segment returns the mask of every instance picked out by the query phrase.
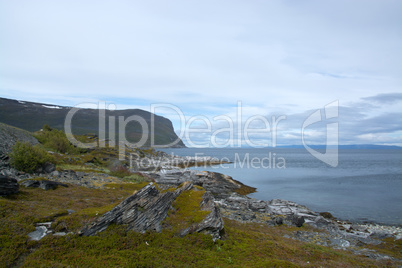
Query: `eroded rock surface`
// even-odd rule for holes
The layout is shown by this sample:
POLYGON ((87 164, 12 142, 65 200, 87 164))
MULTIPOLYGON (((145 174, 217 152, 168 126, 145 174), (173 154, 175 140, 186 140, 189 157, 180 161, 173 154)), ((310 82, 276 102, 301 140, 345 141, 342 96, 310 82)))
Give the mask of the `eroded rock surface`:
MULTIPOLYGON (((152 182, 125 200, 110 211, 106 213, 95 221, 81 230, 80 234, 84 236, 91 236, 103 231, 112 223, 126 225, 128 230, 132 230, 138 232, 143 233, 150 230, 160 232, 162 229, 162 222, 167 216, 172 203, 182 192, 193 189, 193 184, 187 181, 183 186, 173 191, 160 192, 152 182)), ((179 233, 184 236, 190 233, 201 232, 212 235, 214 240, 218 239, 223 228, 223 221, 220 214, 219 208, 215 205, 214 200, 211 194, 206 192, 200 205, 200 210, 212 211, 199 223, 195 224, 184 230, 179 233)))
POLYGON ((17 180, 8 176, 0 175, 0 196, 6 196, 12 194, 18 193, 19 189, 19 186, 17 180))
POLYGON ((216 205, 213 197, 210 192, 206 192, 203 196, 203 200, 200 205, 201 209, 207 211, 211 211, 209 215, 202 221, 200 223, 194 224, 181 232, 182 236, 193 233, 197 232, 206 233, 212 235, 214 241, 220 238, 224 228, 224 224, 220 213, 220 209, 216 205))
POLYGON ((153 178, 157 184, 161 184, 178 185, 186 181, 189 181, 196 185, 203 187, 207 191, 211 192, 215 197, 219 198, 223 198, 229 196, 233 191, 239 190, 243 187, 247 187, 251 192, 256 189, 251 187, 246 186, 240 182, 235 180, 230 176, 215 172, 193 170, 181 169, 175 169, 165 170, 165 169, 157 173, 147 173, 147 175, 153 178))
POLYGON ((20 182, 20 184, 23 186, 33 188, 40 188, 44 190, 53 190, 57 188, 58 186, 67 187, 68 187, 68 185, 58 182, 40 179, 31 179, 20 182))

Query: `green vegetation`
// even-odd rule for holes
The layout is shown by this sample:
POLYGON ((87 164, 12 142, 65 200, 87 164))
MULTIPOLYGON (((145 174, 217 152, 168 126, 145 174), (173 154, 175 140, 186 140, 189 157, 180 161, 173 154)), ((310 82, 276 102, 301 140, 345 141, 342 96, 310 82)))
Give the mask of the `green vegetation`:
MULTIPOLYGON (((27 101, 22 104, 14 100, 0 98, 0 122, 7 124, 29 131, 34 132, 43 127, 44 124, 48 124, 52 129, 64 129, 64 125, 67 114, 71 109, 67 107, 60 109, 50 109, 40 105, 32 103, 27 101)), ((143 110, 135 109, 110 111, 106 109, 105 113, 105 123, 107 127, 110 123, 109 121, 112 116, 116 119, 120 116, 127 118, 134 115, 140 116, 150 125, 151 119, 154 120, 155 126, 152 132, 154 140, 157 145, 164 145, 169 144, 178 138, 173 128, 171 121, 163 117, 155 115, 143 110)), ((72 133, 75 135, 83 135, 89 133, 93 133, 99 136, 99 110, 95 109, 80 109, 74 116, 72 120, 72 133)), ((129 123, 125 126, 125 136, 129 142, 138 142, 142 137, 143 130, 140 124, 134 121, 129 123)), ((149 136, 144 146, 151 146, 151 137, 149 136)), ((184 146, 183 142, 179 139, 178 146, 184 146)), ((110 138, 107 130, 105 139, 110 138)), ((44 104, 45 106, 54 106, 50 104, 44 104)), ((115 133, 115 137, 118 137, 118 133, 115 133)))
MULTIPOLYGON (((78 171, 107 173, 121 178, 115 178, 115 183, 99 184, 104 189, 94 189, 72 185, 45 192, 41 189, 33 189, 21 188, 19 193, 8 197, 0 197, 0 267, 20 266, 25 267, 398 267, 402 262, 389 260, 377 261, 342 250, 336 250, 283 237, 299 230, 310 230, 310 226, 300 228, 284 226, 270 227, 264 224, 241 223, 224 218, 225 232, 223 239, 213 242, 210 235, 195 233, 182 237, 178 236, 179 231, 202 221, 209 212, 200 210, 200 203, 205 190, 197 185, 190 191, 182 192, 172 204, 173 208, 162 224, 164 229, 161 233, 151 232, 141 234, 126 230, 125 226, 110 225, 107 230, 93 237, 82 237, 77 234, 82 228, 146 185, 153 180, 139 173, 130 173, 126 167, 127 163, 117 161, 118 153, 115 148, 98 148, 82 153, 70 144, 65 145, 65 134, 44 125, 42 132, 36 134, 43 145, 32 146, 25 143, 17 143, 10 157, 14 165, 20 165, 17 169, 31 171, 49 161, 55 161, 59 170, 68 169, 78 171), (39 241, 30 241, 27 235, 35 229, 35 223, 52 221, 53 231, 71 233, 63 237, 49 235, 39 241), (59 152, 51 155, 42 147, 59 152), (75 211, 69 215, 68 210, 75 211)), ((385 239, 383 244, 371 248, 398 259, 402 259, 401 240, 385 239)), ((238 192, 244 194, 256 191, 251 187, 241 185, 238 192)), ((145 150, 135 149, 144 154, 154 154, 153 149, 145 150)), ((174 187, 163 190, 174 191, 174 187)))
POLYGON ((54 158, 44 149, 38 145, 33 146, 29 143, 25 142, 17 142, 14 146, 12 151, 9 156, 10 158, 10 164, 18 170, 30 173, 34 172, 39 168, 43 167, 47 162, 52 163, 54 162, 54 158))
POLYGON ((121 178, 127 177, 131 175, 131 173, 128 168, 120 164, 116 165, 112 165, 114 166, 110 167, 110 175, 115 176, 121 178))
MULTIPOLYGON (((81 237, 76 233, 87 224, 112 208, 145 184, 121 183, 123 184, 110 184, 103 190, 80 187, 71 185, 68 189, 63 187, 45 193, 40 189, 22 189, 21 193, 5 198, 0 196, 0 268, 19 264, 23 267, 191 267, 366 267, 398 267, 400 263, 388 260, 376 261, 341 250, 337 250, 286 238, 283 236, 301 229, 287 226, 271 227, 261 224, 247 224, 225 219, 225 239, 213 242, 209 235, 195 233, 182 238, 178 236, 176 228, 169 228, 169 225, 184 222, 184 226, 197 222, 203 217, 205 212, 199 210, 199 203, 204 190, 199 188, 182 193, 173 205, 175 209, 164 222, 165 227, 162 233, 149 232, 144 234, 128 231, 122 226, 111 225, 106 231, 92 237, 81 237), (54 221, 52 226, 55 231, 73 232, 75 233, 60 237, 50 235, 39 241, 29 241, 27 234, 34 230, 34 222, 54 221), (67 215, 66 209, 76 210, 73 214, 67 215)), ((383 246, 389 250, 401 243, 387 240, 383 246)), ((395 258, 401 258, 400 250, 394 252, 395 258)), ((302 227, 304 231, 310 227, 302 227)))
POLYGON ((70 142, 67 138, 64 132, 60 130, 50 128, 49 126, 45 124, 42 128, 42 130, 34 133, 34 137, 37 138, 40 143, 42 143, 45 148, 61 153, 78 154, 82 151, 81 150, 70 143, 70 142))
POLYGON ((211 211, 204 211, 200 210, 200 204, 202 200, 202 197, 205 192, 203 188, 197 186, 196 190, 185 191, 181 193, 173 203, 172 205, 174 209, 170 212, 168 218, 164 221, 175 231, 180 231, 185 229, 193 224, 201 222, 211 211))

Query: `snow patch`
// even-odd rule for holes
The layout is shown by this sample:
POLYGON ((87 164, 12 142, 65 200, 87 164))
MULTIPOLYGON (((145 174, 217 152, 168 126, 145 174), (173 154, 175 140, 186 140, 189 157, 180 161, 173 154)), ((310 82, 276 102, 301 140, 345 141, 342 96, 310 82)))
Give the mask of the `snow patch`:
POLYGON ((62 109, 62 108, 58 106, 54 106, 42 105, 43 107, 53 109, 62 109))

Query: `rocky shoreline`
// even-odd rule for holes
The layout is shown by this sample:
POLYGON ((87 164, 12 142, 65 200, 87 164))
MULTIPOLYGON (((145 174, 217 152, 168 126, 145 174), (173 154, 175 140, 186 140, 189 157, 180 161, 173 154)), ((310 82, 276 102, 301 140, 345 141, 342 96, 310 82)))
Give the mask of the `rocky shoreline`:
MULTIPOLYGON (((246 194, 253 193, 256 189, 243 184, 224 174, 199 170, 190 170, 186 167, 195 166, 202 166, 223 163, 218 160, 210 157, 182 157, 170 155, 165 153, 152 151, 149 155, 138 156, 130 158, 131 172, 139 172, 158 185, 169 187, 178 187, 186 183, 204 188, 208 194, 210 211, 214 211, 214 207, 218 208, 219 213, 215 215, 213 221, 222 222, 221 217, 246 223, 250 222, 270 225, 271 226, 284 225, 300 227, 308 225, 308 229, 302 228, 287 237, 302 241, 335 248, 347 250, 376 259, 393 259, 388 256, 379 254, 371 250, 361 249, 361 245, 377 245, 381 243, 381 239, 390 238, 397 240, 402 238, 402 228, 398 226, 389 226, 377 224, 363 224, 337 220, 328 213, 318 213, 304 206, 291 201, 276 199, 267 201, 250 198, 246 194)), ((43 170, 39 173, 32 175, 17 171, 8 165, 6 155, 1 154, 0 173, 4 177, 11 177, 19 181, 21 186, 35 187, 35 183, 26 180, 44 179, 55 182, 55 186, 70 184, 92 188, 102 188, 108 183, 119 183, 123 180, 105 173, 91 172, 80 172, 72 170, 55 170, 54 166, 43 170)), ((125 223, 127 219, 118 220, 118 216, 111 215, 105 221, 121 221, 125 223)), ((100 229, 107 227, 101 219, 97 222, 100 229)), ((83 232, 84 235, 92 234, 88 226, 83 232)), ((211 233, 215 239, 219 238, 216 230, 211 233)), ((45 183, 37 182, 38 187, 47 187, 45 183)), ((154 229, 158 229, 159 224, 155 223, 154 229)), ((135 223, 138 219, 128 218, 135 223)), ((154 219, 148 215, 144 219, 154 219)), ((192 230, 183 230, 183 232, 189 232, 192 230)))

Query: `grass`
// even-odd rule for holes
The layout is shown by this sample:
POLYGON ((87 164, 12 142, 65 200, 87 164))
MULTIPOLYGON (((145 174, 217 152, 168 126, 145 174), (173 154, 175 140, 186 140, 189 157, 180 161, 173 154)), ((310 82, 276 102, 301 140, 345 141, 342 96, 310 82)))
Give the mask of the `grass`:
POLYGON ((164 222, 169 225, 171 229, 177 232, 181 231, 194 224, 201 222, 211 211, 204 211, 200 210, 200 204, 202 200, 202 197, 205 192, 203 188, 199 187, 194 190, 185 191, 180 194, 173 203, 172 205, 174 209, 170 212, 168 217, 164 222))
MULTIPOLYGON (((170 212, 165 225, 183 225, 172 228, 166 228, 160 233, 149 232, 144 234, 128 231, 122 226, 113 225, 99 235, 91 237, 81 237, 76 234, 59 237, 50 235, 39 241, 29 241, 27 234, 34 230, 34 223, 53 220, 53 227, 56 231, 77 232, 87 224, 110 209, 137 190, 148 183, 144 182, 138 184, 130 183, 110 184, 103 190, 80 187, 72 185, 67 188, 62 187, 51 191, 44 191, 40 189, 23 189, 20 193, 7 198, 0 197, 0 267, 7 267, 17 263, 25 267, 197 267, 346 267, 397 267, 400 263, 389 261, 376 261, 363 257, 353 255, 347 251, 335 250, 282 237, 299 229, 285 226, 270 227, 259 224, 245 224, 225 219, 225 239, 213 242, 209 235, 195 233, 182 238, 177 235, 177 229, 200 221, 207 213, 199 210, 199 204, 204 190, 199 188, 183 192, 173 204, 174 210, 170 212), (66 216, 66 209, 74 209, 75 213, 66 216)), ((395 257, 401 258, 400 249, 400 241, 394 247, 390 246, 386 249, 394 253, 395 257)), ((308 231, 308 226, 302 229, 308 231)))

